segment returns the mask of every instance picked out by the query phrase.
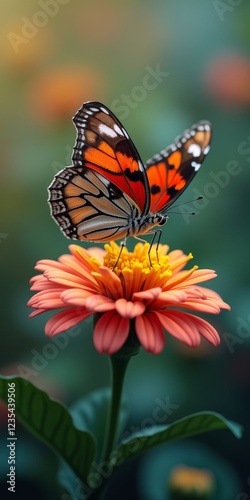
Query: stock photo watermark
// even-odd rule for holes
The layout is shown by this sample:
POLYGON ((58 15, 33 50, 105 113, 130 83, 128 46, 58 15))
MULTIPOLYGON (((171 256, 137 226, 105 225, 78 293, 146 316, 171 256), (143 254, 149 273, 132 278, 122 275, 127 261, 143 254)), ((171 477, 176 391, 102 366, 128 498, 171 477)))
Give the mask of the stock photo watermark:
POLYGON ((224 21, 225 17, 226 14, 227 16, 227 13, 232 13, 238 6, 244 2, 244 0, 223 0, 225 1, 219 0, 213 0, 213 5, 216 12, 218 16, 221 21, 224 21))
POLYGON ((236 322, 237 324, 236 329, 236 333, 234 334, 228 332, 224 332, 222 336, 224 341, 227 346, 230 353, 234 353, 235 351, 235 346, 243 344, 245 340, 250 338, 250 315, 249 315, 246 320, 240 316, 236 318, 236 322))
MULTIPOLYGON (((77 477, 75 480, 75 496, 73 497, 66 493, 61 496, 61 500, 87 500, 96 488, 100 487, 103 481, 108 479, 112 473, 114 468, 121 466, 124 463, 125 459, 117 450, 113 450, 109 458, 109 462, 103 461, 100 463, 93 462, 92 467, 92 471, 87 478, 88 484, 81 482, 77 477)), ((152 412, 151 417, 147 417, 141 421, 141 423, 135 426, 131 426, 121 437, 121 442, 125 442, 135 432, 141 433, 139 437, 134 437, 131 444, 131 451, 135 452, 138 448, 142 440, 148 438, 148 431, 156 425, 165 423, 168 419, 181 405, 172 403, 168 395, 164 400, 157 398, 155 400, 156 405, 152 412), (144 437, 142 432, 147 430, 144 437)))
POLYGON ((72 146, 68 145, 66 145, 65 148, 66 153, 65 158, 65 164, 63 164, 57 161, 53 161, 51 164, 53 171, 56 175, 60 170, 64 169, 66 165, 71 165, 72 161, 71 162, 72 152, 72 146))
MULTIPOLYGON (((189 203, 187 208, 183 204, 182 211, 182 215, 186 223, 189 224, 192 217, 190 210, 190 206, 193 208, 196 214, 205 209, 209 204, 211 200, 217 198, 221 191, 228 187, 232 179, 240 174, 244 170, 240 162, 240 161, 232 159, 227 163, 225 168, 217 172, 211 170, 208 174, 211 180, 204 185, 203 190, 196 188, 192 188, 191 192, 195 201, 189 203)), ((241 156, 246 156, 245 161, 250 163, 250 135, 244 141, 240 142, 237 148, 237 153, 241 156)))
POLYGON ((235 500, 250 500, 250 475, 247 480, 247 486, 249 487, 248 490, 249 490, 248 493, 243 491, 238 493, 235 500))
POLYGON ((16 396, 15 389, 15 384, 15 382, 8 383, 8 403, 7 408, 8 414, 7 426, 8 438, 7 436, 8 462, 9 470, 7 474, 7 481, 8 491, 15 493, 16 481, 16 444, 17 438, 15 434, 16 427, 15 424, 15 394, 16 396))
POLYGON ((4 240, 9 236, 7 233, 6 233, 0 233, 0 245, 3 241, 4 240))
POLYGON ((135 85, 128 94, 122 93, 119 98, 112 101, 111 105, 111 109, 117 116, 120 120, 124 120, 128 116, 131 109, 137 108, 138 104, 146 99, 149 92, 155 89, 168 77, 170 73, 162 70, 158 63, 153 69, 150 65, 145 67, 145 74, 142 80, 140 85, 135 85))
POLYGON ((45 344, 40 352, 36 349, 31 349, 31 353, 32 357, 31 361, 29 365, 19 364, 17 367, 18 375, 27 380, 40 374, 48 365, 50 361, 55 359, 58 355, 63 350, 69 345, 70 338, 78 336, 81 331, 80 327, 76 327, 65 333, 61 333, 59 336, 52 338, 49 342, 45 344))
POLYGON ((12 32, 7 33, 7 37, 15 53, 19 53, 20 49, 20 46, 27 44, 38 32, 38 31, 46 26, 51 18, 53 18, 59 12, 60 6, 68 4, 70 0, 39 0, 38 5, 40 9, 35 12, 30 18, 22 15, 21 20, 20 33, 12 32))

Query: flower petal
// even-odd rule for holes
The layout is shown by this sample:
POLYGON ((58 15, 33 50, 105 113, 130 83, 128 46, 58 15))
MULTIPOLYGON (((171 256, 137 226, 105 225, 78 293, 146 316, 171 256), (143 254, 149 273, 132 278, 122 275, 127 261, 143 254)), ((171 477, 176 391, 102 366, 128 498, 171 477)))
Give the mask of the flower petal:
POLYGON ((131 319, 144 313, 145 309, 145 305, 143 303, 138 301, 136 302, 127 301, 126 299, 122 298, 118 299, 115 303, 115 307, 118 314, 122 317, 126 317, 131 319))
POLYGON ((194 321, 192 322, 193 316, 179 311, 169 310, 159 311, 155 313, 158 317, 161 323, 166 330, 172 335, 188 345, 192 347, 197 347, 200 343, 200 337, 198 329, 194 321))
POLYGON ((61 292, 61 297, 64 301, 66 304, 71 305, 78 307, 84 307, 85 305, 86 299, 90 296, 90 292, 88 290, 77 288, 71 288, 73 289, 68 289, 61 292))
POLYGON ((27 304, 28 307, 40 309, 49 309, 47 310, 62 308, 60 307, 65 307, 65 302, 62 300, 61 295, 61 289, 55 289, 51 290, 44 290, 39 292, 30 299, 27 304))
POLYGON ((85 303, 85 307, 89 310, 93 312, 104 312, 108 311, 116 309, 115 308, 115 301, 103 295, 95 295, 93 294, 86 299, 85 303))
POLYGON ((66 309, 53 316, 46 324, 45 329, 45 333, 48 337, 52 337, 69 329, 73 327, 82 321, 86 318, 91 315, 91 312, 87 311, 82 308, 81 309, 73 308, 69 308, 71 309, 66 309))
POLYGON ((121 282, 117 275, 110 269, 104 267, 100 267, 98 272, 93 272, 93 276, 95 277, 97 284, 99 288, 99 293, 104 294, 111 297, 115 300, 123 296, 123 290, 121 282))
POLYGON ((122 318, 115 312, 112 311, 104 313, 101 317, 97 322, 94 329, 94 344, 98 352, 103 353, 110 355, 115 353, 122 347, 126 340, 129 334, 130 322, 128 318, 122 318))
POLYGON ((160 287, 156 287, 145 290, 144 290, 140 292, 137 292, 133 294, 133 298, 143 300, 143 299, 148 300, 152 300, 156 298, 161 294, 162 290, 160 287))
POLYGON ((145 349, 153 354, 157 354, 163 350, 165 343, 165 337, 161 323, 158 318, 154 313, 148 313, 137 317, 135 321, 135 328, 137 336, 139 340, 145 349))
POLYGON ((52 270, 46 271, 44 272, 44 276, 49 280, 66 287, 71 287, 75 288, 76 286, 80 288, 86 288, 87 285, 91 291, 96 289, 96 285, 87 277, 89 276, 86 272, 86 280, 83 276, 81 277, 76 275, 76 274, 59 270, 54 269, 52 270))
POLYGON ((205 320, 199 317, 192 315, 188 314, 188 316, 192 316, 192 320, 196 325, 199 331, 200 335, 201 335, 212 344, 217 347, 220 343, 220 338, 218 333, 214 327, 209 323, 205 320))
POLYGON ((171 289, 171 290, 164 292, 160 293, 158 297, 158 300, 168 305, 171 304, 177 304, 185 301, 187 297, 187 295, 186 291, 182 289, 174 290, 171 289))

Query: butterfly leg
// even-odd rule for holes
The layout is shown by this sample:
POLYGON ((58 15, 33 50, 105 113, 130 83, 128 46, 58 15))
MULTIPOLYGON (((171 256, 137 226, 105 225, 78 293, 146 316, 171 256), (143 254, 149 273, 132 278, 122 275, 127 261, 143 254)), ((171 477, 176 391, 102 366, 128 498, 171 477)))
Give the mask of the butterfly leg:
POLYGON ((149 258, 149 260, 151 267, 153 267, 150 256, 150 253, 155 240, 157 237, 156 250, 156 255, 158 263, 159 263, 158 253, 158 249, 162 233, 162 231, 161 229, 157 229, 152 233, 150 233, 154 235, 153 236, 150 245, 148 254, 149 258))
POLYGON ((118 263, 123 249, 126 245, 127 239, 127 237, 121 242, 119 254, 114 266, 113 266, 112 270, 113 272, 116 267, 118 263))

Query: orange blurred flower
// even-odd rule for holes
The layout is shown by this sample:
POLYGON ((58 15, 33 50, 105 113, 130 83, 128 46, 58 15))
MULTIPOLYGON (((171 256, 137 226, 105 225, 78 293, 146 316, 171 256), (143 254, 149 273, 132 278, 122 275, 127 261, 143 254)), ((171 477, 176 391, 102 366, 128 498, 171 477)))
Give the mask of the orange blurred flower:
POLYGON ((41 120, 60 120, 75 115, 75 110, 81 106, 83 101, 94 100, 99 100, 103 93, 104 84, 102 75, 94 69, 87 67, 80 67, 68 65, 47 73, 41 76, 34 82, 32 87, 29 91, 29 101, 34 114, 41 120))
POLYGON ((213 474, 209 470, 196 468, 182 465, 178 465, 175 469, 172 470, 169 480, 169 488, 172 493, 177 493, 181 495, 181 498, 190 498, 190 494, 198 497, 196 498, 211 498, 211 494, 214 492, 215 486, 215 480, 213 474))
POLYGON ((241 55, 223 55, 212 61, 206 70, 205 81, 208 91, 216 101, 217 101, 221 104, 228 106, 232 106, 243 107, 250 104, 250 59, 241 55))
POLYGON ((192 258, 192 254, 186 255, 180 250, 169 252, 168 245, 159 245, 157 258, 155 246, 152 249, 150 255, 152 267, 148 258, 149 244, 138 243, 132 252, 124 248, 114 269, 121 248, 115 242, 105 245, 105 251, 99 248, 84 249, 75 245, 69 245, 70 255, 62 255, 57 261, 41 260, 34 267, 43 273, 31 278, 31 290, 38 292, 28 301, 28 306, 35 309, 31 317, 44 312, 60 308, 61 311, 48 320, 45 329, 46 336, 52 337, 74 326, 92 314, 99 314, 94 329, 94 343, 97 350, 101 353, 113 354, 121 348, 128 338, 132 322, 139 341, 146 350, 154 354, 160 353, 165 344, 164 328, 172 335, 191 347, 198 347, 201 335, 216 347, 220 341, 218 333, 207 321, 198 317, 190 312, 218 314, 221 309, 231 309, 217 293, 209 289, 197 286, 198 283, 212 279, 216 276, 214 271, 205 269, 200 271, 196 265, 189 270, 183 270, 187 262, 192 258))

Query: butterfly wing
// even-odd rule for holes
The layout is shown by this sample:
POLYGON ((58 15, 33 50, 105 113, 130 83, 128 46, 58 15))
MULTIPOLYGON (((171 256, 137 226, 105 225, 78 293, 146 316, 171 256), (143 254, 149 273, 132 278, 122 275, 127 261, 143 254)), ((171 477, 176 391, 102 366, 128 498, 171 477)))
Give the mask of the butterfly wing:
POLYGON ((107 179, 98 172, 89 168, 71 166, 73 167, 67 167, 57 173, 48 189, 49 191, 49 203, 51 207, 51 215, 65 235, 70 238, 88 241, 102 242, 125 238, 129 235, 130 229, 130 221, 140 216, 138 210, 129 197, 107 179))
POLYGON ((86 102, 78 111, 73 119, 77 132, 77 136, 72 159, 75 166, 88 168, 99 173, 107 179, 129 197, 137 207, 141 216, 148 213, 150 201, 148 181, 144 166, 138 152, 128 134, 120 122, 108 108, 102 104, 97 102, 86 102))
POLYGON ((181 136, 177 137, 174 143, 160 153, 156 155, 145 164, 150 190, 150 212, 165 212, 174 201, 179 197, 198 171, 210 148, 211 136, 211 124, 207 121, 200 121, 184 132, 181 136))

